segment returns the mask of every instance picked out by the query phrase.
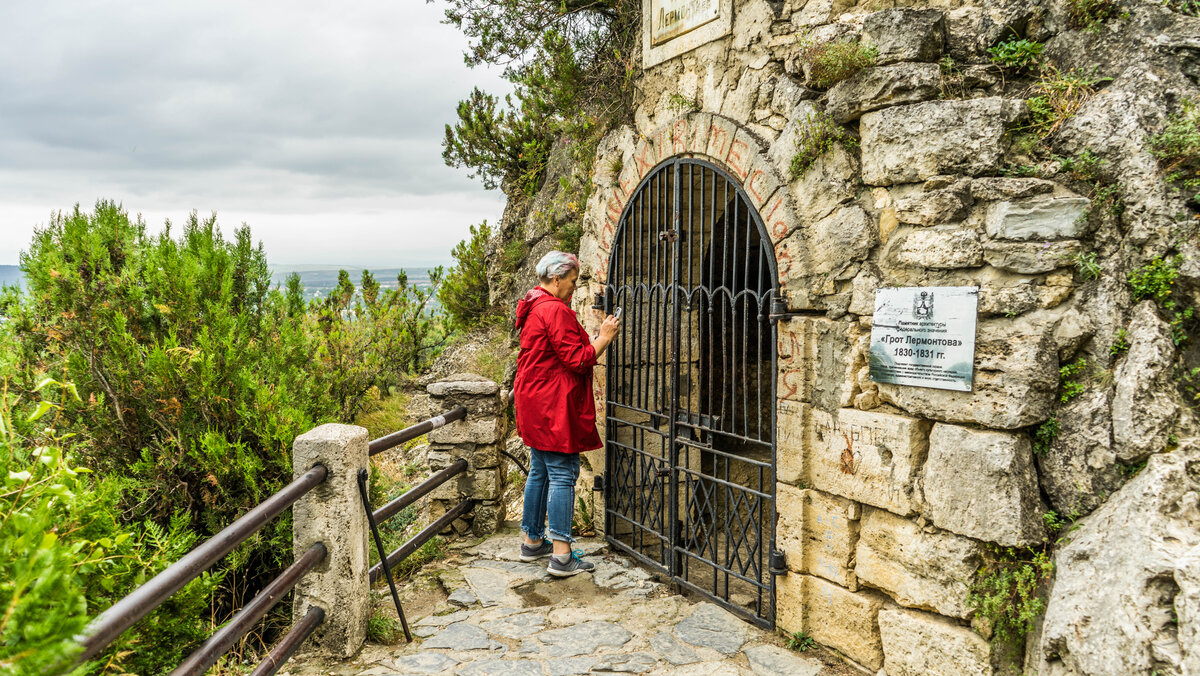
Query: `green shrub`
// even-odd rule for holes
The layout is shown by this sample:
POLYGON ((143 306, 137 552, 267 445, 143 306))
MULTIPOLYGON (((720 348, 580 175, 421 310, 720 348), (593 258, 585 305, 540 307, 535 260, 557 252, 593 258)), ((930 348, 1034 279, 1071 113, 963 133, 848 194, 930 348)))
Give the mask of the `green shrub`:
POLYGON ((1057 437, 1060 430, 1059 423, 1056 417, 1051 416, 1036 429, 1033 436, 1032 444, 1032 448, 1035 455, 1043 455, 1049 450, 1050 446, 1057 437))
POLYGON ((1038 82, 1031 89, 1037 95, 1027 100, 1031 115, 1030 127, 1043 139, 1058 129, 1064 121, 1075 115, 1085 102, 1095 94, 1095 86, 1109 79, 1080 74, 1073 70, 1065 73, 1052 66, 1042 69, 1038 82))
POLYGON ((1002 67, 1018 71, 1032 70, 1039 66, 1044 48, 1042 43, 1025 39, 1013 39, 998 44, 988 50, 992 62, 1002 67))
POLYGON ((1097 33, 1101 23, 1119 16, 1119 9, 1115 0, 1066 0, 1066 9, 1072 27, 1078 29, 1086 29, 1097 33))
POLYGON ((1091 280, 1098 279, 1101 272, 1101 267, 1097 260, 1097 254, 1093 252, 1078 253, 1071 257, 1082 279, 1087 280, 1091 280))
POLYGON ((1154 300, 1166 316, 1175 346, 1182 345, 1188 339, 1188 329, 1195 318, 1195 308, 1176 300, 1174 296, 1175 284, 1184 258, 1180 255, 1169 257, 1160 257, 1152 260, 1129 274, 1128 279, 1135 301, 1150 299, 1154 300))
POLYGON ((1128 350, 1130 346, 1126 330, 1120 327, 1117 331, 1110 346, 1110 354, 1116 356, 1128 350))
POLYGON ((857 140, 825 113, 810 113, 806 119, 806 124, 799 129, 796 139, 796 153, 793 157, 790 167, 793 179, 800 177, 811 167, 814 162, 837 144, 840 144, 848 150, 854 150, 857 146, 857 140))
POLYGON ((968 596, 968 605, 991 623, 995 635, 1001 642, 1019 642, 1032 629, 1037 618, 1044 609, 1044 602, 1039 596, 1040 587, 1051 580, 1054 572, 1054 565, 1046 551, 1029 548, 1020 549, 988 544, 981 568, 968 596))
POLYGON ((792 650, 799 652, 805 652, 816 647, 816 642, 811 636, 804 632, 799 631, 788 636, 787 643, 787 647, 792 650))
POLYGON ((1189 100, 1184 103, 1182 111, 1170 117, 1166 129, 1161 133, 1150 137, 1150 149, 1159 162, 1160 167, 1168 182, 1174 183, 1190 194, 1189 199, 1194 202, 1200 202, 1200 102, 1189 100))
POLYGON ((826 89, 853 76, 864 68, 874 65, 878 55, 877 47, 864 45, 859 40, 841 39, 827 42, 811 42, 804 45, 801 51, 801 60, 805 63, 808 76, 808 85, 818 89, 826 89))
POLYGON ((1085 358, 1079 358, 1075 362, 1060 367, 1059 372, 1060 378, 1059 391, 1061 403, 1066 403, 1086 390, 1086 382, 1088 362, 1085 358))

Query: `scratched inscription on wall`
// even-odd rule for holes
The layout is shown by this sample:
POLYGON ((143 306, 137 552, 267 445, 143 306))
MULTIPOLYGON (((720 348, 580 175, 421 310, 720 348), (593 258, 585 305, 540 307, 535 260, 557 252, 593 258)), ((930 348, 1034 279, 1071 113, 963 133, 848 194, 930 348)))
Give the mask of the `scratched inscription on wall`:
POLYGON ((651 0, 651 41, 654 46, 689 32, 718 18, 719 12, 719 0, 651 0))

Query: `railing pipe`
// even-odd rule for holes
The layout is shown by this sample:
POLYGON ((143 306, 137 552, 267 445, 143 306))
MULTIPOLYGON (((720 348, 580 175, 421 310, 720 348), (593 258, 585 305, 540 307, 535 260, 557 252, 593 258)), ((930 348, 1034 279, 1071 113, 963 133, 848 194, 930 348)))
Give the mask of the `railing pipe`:
POLYGON ((223 627, 215 633, 172 672, 169 676, 192 676, 205 673, 236 642, 240 639, 295 586, 296 582, 326 556, 327 551, 323 543, 316 543, 246 605, 223 627))
POLYGON ((256 667, 250 676, 272 676, 281 668, 313 631, 325 619, 325 613, 323 609, 317 606, 312 606, 301 620, 295 624, 263 661, 256 667))
POLYGON ((82 640, 84 651, 78 659, 79 663, 92 659, 121 634, 143 618, 176 592, 205 571, 326 478, 327 470, 322 464, 312 468, 243 516, 109 608, 92 622, 82 640))
POLYGON ((446 468, 432 475, 427 479, 372 513, 376 524, 380 524, 394 516, 400 511, 432 491, 446 481, 467 469, 469 463, 464 459, 458 459, 446 468))
MULTIPOLYGON (((470 509, 475 501, 469 497, 458 504, 387 556, 388 567, 394 567, 405 558, 415 552, 418 548, 461 515, 470 509)), ((383 572, 382 562, 372 567, 369 572, 369 579, 372 586, 383 572)))
POLYGON ((369 455, 373 456, 389 449, 439 428, 451 422, 464 419, 467 412, 465 407, 460 405, 439 416, 434 417, 412 426, 392 433, 369 442, 369 455))

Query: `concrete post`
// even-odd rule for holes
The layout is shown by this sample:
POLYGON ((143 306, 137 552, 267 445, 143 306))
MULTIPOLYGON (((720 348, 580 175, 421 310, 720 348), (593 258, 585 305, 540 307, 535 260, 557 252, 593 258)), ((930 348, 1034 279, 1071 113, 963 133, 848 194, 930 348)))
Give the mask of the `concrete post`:
POLYGON ((299 581, 294 590, 293 621, 301 619, 313 605, 325 610, 325 620, 314 632, 307 644, 310 651, 345 659, 356 653, 364 641, 370 612, 368 569, 368 526, 357 483, 358 471, 368 467, 368 431, 361 427, 338 424, 324 424, 296 438, 293 447, 294 476, 298 476, 319 463, 328 469, 327 479, 293 505, 293 546, 295 556, 299 556, 315 543, 322 542, 327 550, 327 557, 299 581))
POLYGON ((460 458, 468 460, 468 470, 455 482, 449 482, 433 495, 435 503, 430 513, 435 517, 467 497, 477 501, 474 509, 452 525, 460 535, 469 531, 478 537, 495 532, 504 518, 503 497, 504 481, 501 451, 506 433, 505 406, 496 383, 474 374, 454 374, 428 386, 427 391, 439 412, 462 404, 467 410, 467 417, 429 433, 431 468, 437 470, 460 458))

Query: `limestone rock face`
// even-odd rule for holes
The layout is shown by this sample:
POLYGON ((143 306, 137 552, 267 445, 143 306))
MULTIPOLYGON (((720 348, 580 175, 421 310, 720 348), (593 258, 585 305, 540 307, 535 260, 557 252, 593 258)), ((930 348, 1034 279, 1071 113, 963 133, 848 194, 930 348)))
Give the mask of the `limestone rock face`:
POLYGON ((970 198, 967 192, 956 187, 923 191, 909 195, 897 200, 895 211, 898 222, 916 225, 935 225, 961 219, 967 214, 970 198))
POLYGON ((1053 338, 1054 322, 1051 316, 1032 312, 1015 320, 997 319, 980 321, 977 329, 975 373, 972 393, 881 384, 879 390, 882 399, 912 413, 933 419, 951 422, 968 422, 1001 429, 1014 429, 1039 423, 1050 415, 1058 382, 1056 348, 1053 338))
POLYGON ((1088 514, 1098 506, 1119 487, 1124 479, 1122 469, 1112 444, 1112 422, 1110 417, 1111 393, 1103 388, 1083 393, 1066 404, 1057 413, 1059 429, 1058 434, 1043 453, 1037 456, 1040 483, 1052 506, 1060 515, 1088 514))
POLYGON ((860 508, 857 503, 813 490, 798 489, 784 484, 777 484, 777 512, 785 517, 779 519, 776 536, 779 548, 785 552, 789 569, 795 572, 819 576, 852 590, 857 590, 857 581, 852 568, 859 529, 858 520, 860 508))
POLYGON ((970 229, 948 226, 908 232, 895 239, 894 248, 897 262, 906 265, 937 269, 950 269, 976 267, 983 264, 983 249, 975 232, 970 229))
POLYGON ((1184 441, 1176 451, 1151 456, 1146 468, 1082 522, 1055 557, 1056 571, 1039 643, 1034 649, 1041 663, 1038 673, 1103 675, 1189 673, 1182 665, 1195 666, 1200 658, 1195 638, 1200 630, 1200 618, 1196 614, 1196 550, 1200 541, 1200 443, 1193 439, 1184 441))
POLYGON ((937 98, 939 93, 940 71, 936 64, 926 63, 900 63, 893 65, 865 68, 854 76, 835 85, 828 93, 826 101, 826 112, 840 125, 859 118, 864 113, 889 106, 926 101, 937 98))
POLYGON ((983 244, 983 258, 989 264, 997 268, 1020 274, 1039 274, 1070 266, 1075 255, 1083 249, 1076 239, 1052 242, 1016 242, 988 241, 983 244))
POLYGON ((883 590, 901 605, 932 610, 944 615, 967 618, 971 611, 966 602, 970 584, 981 561, 982 545, 975 541, 948 533, 922 529, 918 524, 881 510, 865 508, 861 522, 855 560, 855 571, 863 584, 883 590))
POLYGON ((991 651, 987 641, 971 630, 927 613, 898 609, 884 609, 879 612, 879 623, 884 653, 884 670, 888 676, 993 676, 990 660, 991 651))
POLYGON ((821 644, 835 648, 860 664, 873 671, 882 667, 883 655, 876 620, 884 602, 883 596, 870 592, 851 592, 825 580, 810 576, 802 576, 804 607, 803 630, 821 644))
POLYGON ((986 220, 986 231, 992 238, 1013 240, 1043 240, 1073 239, 1082 235, 1087 223, 1084 217, 1090 203, 1088 199, 1081 197, 1061 197, 1039 196, 1011 202, 1006 201, 994 203, 989 209, 986 220))
POLYGON ((904 8, 879 11, 867 16, 863 24, 863 41, 878 48, 878 64, 888 64, 903 61, 937 61, 941 55, 945 42, 945 24, 943 12, 936 10, 921 10, 904 8))
POLYGON ((887 185, 919 181, 939 174, 960 173, 978 175, 994 168, 1002 152, 1002 138, 1008 125, 1020 118, 1026 111, 1024 102, 993 97, 981 99, 933 101, 890 108, 864 114, 861 121, 863 180, 867 185, 887 185))
POLYGON ((1124 360, 1116 369, 1112 417, 1114 446, 1120 459, 1126 462, 1136 462, 1165 447, 1170 428, 1178 412, 1170 376, 1175 351, 1169 328, 1158 316, 1154 301, 1147 300, 1139 304, 1134 310, 1128 333, 1130 347, 1124 360))
POLYGON ((954 425, 936 424, 930 435, 929 455, 923 472, 922 486, 925 504, 924 513, 938 527, 969 537, 1010 546, 1029 545, 1041 542, 1044 532, 1041 519, 1043 512, 1029 440, 1026 436, 1001 432, 980 431, 954 425))

